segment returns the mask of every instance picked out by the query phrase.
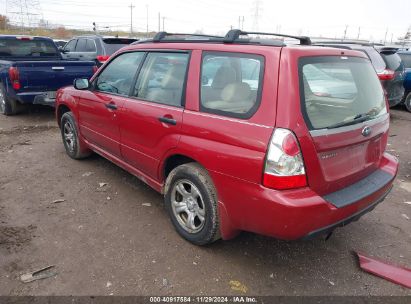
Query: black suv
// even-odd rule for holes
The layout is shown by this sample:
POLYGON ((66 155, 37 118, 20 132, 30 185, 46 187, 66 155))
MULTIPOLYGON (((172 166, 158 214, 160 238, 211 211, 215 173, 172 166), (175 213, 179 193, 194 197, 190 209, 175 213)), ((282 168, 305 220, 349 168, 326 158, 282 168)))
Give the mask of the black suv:
POLYGON ((99 35, 85 35, 81 36, 75 37, 68 42, 61 51, 64 59, 70 59, 86 61, 95 61, 98 66, 100 66, 114 53, 121 48, 132 43, 137 41, 137 39, 128 38, 108 37, 103 36, 99 35))
POLYGON ((386 92, 390 107, 400 104, 404 95, 404 89, 403 85, 404 79, 404 66, 402 63, 401 59, 397 53, 398 49, 381 46, 377 47, 369 43, 363 43, 347 41, 327 41, 323 42, 316 42, 313 44, 320 46, 355 50, 364 52, 369 57, 386 92))

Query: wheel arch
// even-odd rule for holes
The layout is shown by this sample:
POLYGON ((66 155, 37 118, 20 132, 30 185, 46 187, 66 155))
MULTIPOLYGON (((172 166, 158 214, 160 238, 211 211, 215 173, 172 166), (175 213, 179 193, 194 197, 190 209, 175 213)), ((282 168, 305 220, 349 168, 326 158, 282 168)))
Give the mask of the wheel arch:
POLYGON ((171 171, 175 168, 181 165, 188 163, 193 162, 197 163, 204 168, 205 168, 200 162, 193 158, 182 153, 172 153, 167 156, 164 161, 161 167, 159 177, 160 175, 160 181, 161 179, 164 183, 165 181, 171 171))
POLYGON ((61 104, 57 107, 56 111, 57 121, 59 127, 61 127, 61 119, 64 114, 68 112, 72 112, 71 108, 67 105, 65 104, 61 104))

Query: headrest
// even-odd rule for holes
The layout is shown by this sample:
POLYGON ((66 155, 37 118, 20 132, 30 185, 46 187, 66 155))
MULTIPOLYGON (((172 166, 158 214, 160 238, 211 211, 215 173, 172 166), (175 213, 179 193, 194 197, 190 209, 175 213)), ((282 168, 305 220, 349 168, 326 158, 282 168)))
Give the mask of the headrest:
POLYGON ((236 74, 235 70, 231 67, 225 66, 221 66, 217 71, 214 78, 212 83, 211 86, 213 89, 222 89, 227 86, 227 85, 236 81, 236 74))
POLYGON ((185 65, 181 64, 177 64, 172 67, 163 78, 161 87, 164 89, 179 89, 182 87, 184 80, 185 72, 186 68, 185 65))
POLYGON ((222 100, 230 102, 235 101, 248 101, 250 100, 251 90, 250 85, 247 83, 241 82, 237 82, 235 83, 231 83, 229 84, 222 90, 221 95, 222 100))

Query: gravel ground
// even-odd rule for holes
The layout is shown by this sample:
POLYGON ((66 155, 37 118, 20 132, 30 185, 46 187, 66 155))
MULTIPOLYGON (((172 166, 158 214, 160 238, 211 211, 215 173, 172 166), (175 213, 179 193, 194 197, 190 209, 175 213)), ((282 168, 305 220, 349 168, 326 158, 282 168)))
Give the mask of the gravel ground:
POLYGON ((196 247, 181 239, 174 230, 163 206, 162 196, 126 172, 97 155, 82 161, 71 160, 65 153, 52 111, 48 108, 36 107, 28 113, 13 117, 0 116, 0 295, 241 295, 244 291, 248 295, 411 295, 410 290, 361 271, 352 252, 356 250, 403 265, 411 266, 411 219, 411 205, 404 203, 411 200, 411 114, 399 109, 392 110, 392 124, 388 150, 400 158, 401 168, 394 189, 385 201, 359 221, 336 231, 328 241, 321 239, 310 241, 286 242, 244 232, 234 240, 218 242, 208 247, 196 247), (19 281, 20 274, 54 264, 57 276, 25 284, 19 281), (232 280, 241 282, 240 288, 234 288, 229 284, 232 280), (101 187, 99 183, 108 183, 101 187))

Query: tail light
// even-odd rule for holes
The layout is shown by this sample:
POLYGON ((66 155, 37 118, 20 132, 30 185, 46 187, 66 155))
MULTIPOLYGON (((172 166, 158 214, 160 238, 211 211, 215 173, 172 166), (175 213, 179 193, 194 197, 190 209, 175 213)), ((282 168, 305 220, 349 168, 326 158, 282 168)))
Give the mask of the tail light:
POLYGON ((301 151, 296 137, 290 130, 278 128, 275 130, 271 139, 266 157, 263 179, 263 185, 266 187, 281 190, 303 187, 307 185, 304 163, 302 157, 301 151))
POLYGON ((383 70, 382 72, 378 72, 377 74, 380 80, 390 80, 394 79, 395 73, 395 71, 388 69, 383 70))
POLYGON ((21 88, 19 73, 18 69, 15 67, 10 67, 9 70, 9 75, 10 79, 13 89, 18 90, 21 88))
POLYGON ((103 63, 108 60, 110 56, 106 55, 99 55, 95 58, 101 63, 103 63))
POLYGON ((95 74, 98 70, 98 68, 95 64, 92 69, 93 70, 93 74, 95 74))

